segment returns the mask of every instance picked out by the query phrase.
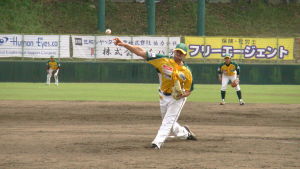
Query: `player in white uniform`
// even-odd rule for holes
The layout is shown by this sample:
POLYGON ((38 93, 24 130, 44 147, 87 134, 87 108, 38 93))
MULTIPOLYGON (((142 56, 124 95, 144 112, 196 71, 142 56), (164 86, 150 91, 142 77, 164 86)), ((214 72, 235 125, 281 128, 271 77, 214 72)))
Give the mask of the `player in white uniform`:
POLYGON ((47 82, 46 80, 47 85, 50 85, 52 75, 53 75, 55 80, 55 83, 58 87, 58 75, 60 67, 60 63, 55 60, 54 57, 55 56, 51 56, 49 61, 47 63, 47 82))
MULTIPOLYGON (((221 96, 222 100, 220 103, 220 105, 224 105, 225 103, 225 98, 227 86, 229 81, 233 82, 233 81, 237 80, 239 81, 240 68, 237 64, 237 63, 231 61, 231 58, 229 54, 226 54, 225 58, 224 59, 225 61, 218 66, 218 78, 221 83, 222 83, 221 90, 221 96)), ((245 103, 242 98, 241 89, 239 83, 235 88, 239 100, 239 104, 242 105, 246 104, 245 103)))
POLYGON ((177 45, 174 51, 174 58, 167 56, 158 54, 150 53, 142 48, 125 43, 118 38, 114 39, 114 43, 119 46, 123 46, 133 53, 144 58, 146 60, 158 70, 160 83, 159 93, 160 99, 160 106, 162 121, 162 123, 154 140, 152 141, 151 148, 160 149, 163 144, 170 134, 172 132, 175 137, 177 137, 188 140, 197 140, 197 139, 194 133, 192 133, 188 126, 181 126, 177 121, 188 96, 190 95, 193 89, 192 75, 191 72, 187 66, 183 61, 187 53, 187 49, 186 45, 182 43, 177 45), (183 93, 173 97, 171 93, 173 92, 174 88, 174 81, 176 81, 179 80, 180 85, 183 89, 183 93))

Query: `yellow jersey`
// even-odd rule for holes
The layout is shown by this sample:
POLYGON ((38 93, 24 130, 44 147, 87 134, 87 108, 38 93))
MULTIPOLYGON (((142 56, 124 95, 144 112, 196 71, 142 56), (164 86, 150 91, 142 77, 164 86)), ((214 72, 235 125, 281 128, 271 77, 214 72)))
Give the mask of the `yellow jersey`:
POLYGON ((186 64, 180 65, 178 65, 175 61, 173 57, 152 53, 147 52, 146 57, 147 55, 147 62, 152 65, 156 68, 159 74, 160 86, 160 90, 165 93, 170 93, 172 92, 172 88, 174 85, 175 80, 179 80, 180 83, 182 88, 186 91, 192 91, 193 89, 193 80, 192 73, 188 66, 186 64))
POLYGON ((225 62, 221 64, 218 67, 218 72, 219 74, 223 74, 227 76, 234 76, 235 74, 239 75, 240 69, 238 65, 236 64, 238 63, 232 62, 231 62, 227 65, 225 62))
POLYGON ((49 60, 47 63, 47 68, 50 69, 56 70, 60 68, 60 63, 58 63, 58 62, 54 60, 54 61, 49 60))

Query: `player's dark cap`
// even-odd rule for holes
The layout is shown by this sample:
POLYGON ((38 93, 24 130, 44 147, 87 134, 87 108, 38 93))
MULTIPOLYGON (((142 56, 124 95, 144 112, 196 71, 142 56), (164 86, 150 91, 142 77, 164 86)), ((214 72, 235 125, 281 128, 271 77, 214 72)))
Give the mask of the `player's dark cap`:
POLYGON ((177 47, 174 49, 174 51, 177 50, 181 51, 183 54, 186 54, 188 49, 186 45, 183 43, 181 43, 175 46, 177 47))

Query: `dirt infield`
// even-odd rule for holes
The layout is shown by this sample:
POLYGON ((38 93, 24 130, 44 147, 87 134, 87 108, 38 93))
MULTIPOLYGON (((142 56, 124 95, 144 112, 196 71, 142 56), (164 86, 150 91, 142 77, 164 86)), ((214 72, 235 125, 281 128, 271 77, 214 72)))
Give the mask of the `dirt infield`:
POLYGON ((229 104, 222 106, 210 103, 204 103, 188 102, 182 112, 179 123, 183 125, 188 124, 198 137, 199 141, 189 141, 169 138, 160 151, 148 148, 155 136, 161 122, 158 103, 132 102, 96 102, 64 101, 0 101, 0 168, 28 168, 32 169, 39 168, 70 168, 74 169, 99 168, 107 169, 132 168, 200 169, 243 169, 280 168, 285 169, 300 168, 300 104, 289 105, 285 104, 247 104, 243 107, 236 104, 229 104))

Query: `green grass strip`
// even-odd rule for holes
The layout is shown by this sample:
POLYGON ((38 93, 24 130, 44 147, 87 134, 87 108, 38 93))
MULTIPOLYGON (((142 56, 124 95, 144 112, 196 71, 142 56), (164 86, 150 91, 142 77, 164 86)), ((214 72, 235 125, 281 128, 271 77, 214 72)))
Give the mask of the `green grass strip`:
MULTIPOLYGON (((0 100, 67 100, 90 101, 113 101, 152 102, 157 102, 159 98, 157 90, 158 88, 158 84, 145 84, 123 83, 61 83, 57 87, 53 83, 49 86, 43 83, 0 83, 0 100)), ((295 104, 300 104, 300 85, 241 85, 243 97, 246 103, 272 103, 295 104)), ((209 85, 197 84, 192 94, 187 101, 198 102, 205 102, 218 103, 220 100, 220 89, 221 85, 209 85)), ((238 102, 236 93, 234 89, 228 86, 226 97, 226 103, 236 103, 238 102)))

